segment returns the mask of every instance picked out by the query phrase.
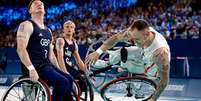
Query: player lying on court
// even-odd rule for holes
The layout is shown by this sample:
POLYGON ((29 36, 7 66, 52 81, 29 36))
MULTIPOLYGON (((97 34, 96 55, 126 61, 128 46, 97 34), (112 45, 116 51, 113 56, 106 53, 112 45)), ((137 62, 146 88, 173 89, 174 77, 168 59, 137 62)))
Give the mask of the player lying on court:
MULTIPOLYGON (((137 44, 135 45, 137 46, 128 48, 128 58, 126 62, 121 64, 123 65, 122 66, 127 68, 130 72, 144 73, 147 72, 147 68, 152 68, 148 70, 153 73, 152 73, 153 77, 155 75, 159 78, 160 78, 157 88, 153 95, 149 101, 156 101, 160 96, 162 92, 163 92, 169 81, 170 58, 170 50, 168 45, 167 42, 164 37, 150 26, 148 22, 142 19, 137 19, 139 20, 134 21, 132 25, 124 31, 117 34, 106 40, 100 48, 99 48, 94 52, 88 55, 88 56, 85 61, 85 64, 95 64, 101 54, 107 50, 113 47, 116 43, 117 42, 123 40, 132 40, 137 44), (157 71, 156 73, 155 71, 156 69, 157 71), (153 74, 157 73, 159 74, 153 74)), ((117 55, 121 53, 117 51, 113 57, 114 58, 109 61, 112 63, 118 62, 119 60, 120 55, 117 55)))

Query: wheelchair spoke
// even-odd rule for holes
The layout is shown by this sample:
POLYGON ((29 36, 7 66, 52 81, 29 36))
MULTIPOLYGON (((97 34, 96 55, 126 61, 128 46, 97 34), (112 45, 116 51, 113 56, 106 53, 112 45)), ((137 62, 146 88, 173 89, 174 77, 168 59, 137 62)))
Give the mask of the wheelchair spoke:
POLYGON ((11 100, 5 99, 7 100, 5 101, 13 101, 11 100))
POLYGON ((50 92, 47 87, 45 83, 44 85, 44 82, 36 81, 38 82, 33 82, 28 78, 24 78, 26 79, 22 79, 17 81, 9 87, 9 88, 5 93, 3 97, 3 100, 1 101, 49 101, 50 96, 50 92))
POLYGON ((107 101, 131 101, 129 100, 133 101, 134 99, 137 100, 145 100, 149 99, 156 89, 156 84, 152 81, 148 79, 141 77, 137 77, 138 76, 134 77, 126 77, 114 80, 106 84, 101 90, 101 94, 102 98, 103 98, 107 101))
POLYGON ((16 98, 17 98, 19 97, 12 94, 8 94, 16 98))
MULTIPOLYGON (((17 88, 14 88, 14 92, 18 95, 19 99, 21 99, 21 97, 19 91, 19 86, 18 89, 18 94, 17 91, 15 89, 17 88)), ((18 97, 14 95, 13 95, 13 96, 18 97)))

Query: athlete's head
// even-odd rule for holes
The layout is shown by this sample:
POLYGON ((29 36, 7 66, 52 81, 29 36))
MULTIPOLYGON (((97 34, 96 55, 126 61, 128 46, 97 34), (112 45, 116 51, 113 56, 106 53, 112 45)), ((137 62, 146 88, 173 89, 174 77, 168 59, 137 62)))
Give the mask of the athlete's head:
POLYGON ((76 27, 74 23, 75 22, 73 22, 69 20, 67 21, 63 24, 63 31, 66 36, 66 34, 69 35, 73 35, 73 34, 75 31, 75 27, 76 27))
POLYGON ((139 45, 143 45, 146 41, 148 37, 150 34, 149 28, 150 26, 148 22, 142 19, 137 19, 139 20, 134 21, 129 30, 129 31, 131 35, 131 39, 137 43, 139 45))
POLYGON ((44 3, 40 0, 31 0, 28 6, 29 13, 32 14, 43 14, 44 16, 45 12, 44 7, 44 3))

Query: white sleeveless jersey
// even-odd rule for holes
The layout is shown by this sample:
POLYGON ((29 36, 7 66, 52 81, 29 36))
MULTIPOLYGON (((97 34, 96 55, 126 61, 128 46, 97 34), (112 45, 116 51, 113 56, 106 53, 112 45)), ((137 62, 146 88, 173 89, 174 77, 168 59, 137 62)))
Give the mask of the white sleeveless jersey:
MULTIPOLYGON (((121 65, 122 67, 127 69, 129 72, 142 74, 143 73, 147 74, 149 76, 157 76, 158 67, 157 65, 153 63, 153 55, 156 50, 163 47, 167 48, 169 52, 169 61, 170 59, 170 50, 166 40, 163 36, 151 27, 150 28, 150 32, 151 30, 154 34, 155 32, 155 37, 151 45, 148 47, 144 49, 140 48, 136 46, 128 47, 126 47, 128 51, 128 57, 127 62, 123 63, 122 61, 121 65)), ((110 56, 109 58, 109 62, 112 64, 114 64, 119 61, 120 61, 120 50, 113 52, 109 52, 110 56)))

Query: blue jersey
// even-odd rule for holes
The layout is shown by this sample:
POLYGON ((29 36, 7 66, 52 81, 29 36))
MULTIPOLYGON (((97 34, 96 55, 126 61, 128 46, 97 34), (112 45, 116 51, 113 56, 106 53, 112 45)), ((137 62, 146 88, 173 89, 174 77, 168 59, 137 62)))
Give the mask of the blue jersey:
POLYGON ((68 44, 66 40, 63 38, 65 42, 63 50, 64 54, 64 58, 65 64, 66 67, 71 66, 73 66, 73 60, 74 62, 73 58, 74 60, 73 55, 74 51, 77 49, 77 45, 73 40, 73 44, 68 44))
POLYGON ((30 37, 27 48, 28 53, 31 61, 33 65, 37 68, 37 67, 45 62, 49 61, 48 57, 49 51, 49 47, 52 40, 52 34, 50 30, 48 28, 42 29, 33 21, 32 20, 28 20, 32 23, 33 27, 33 32, 31 36, 30 37))

